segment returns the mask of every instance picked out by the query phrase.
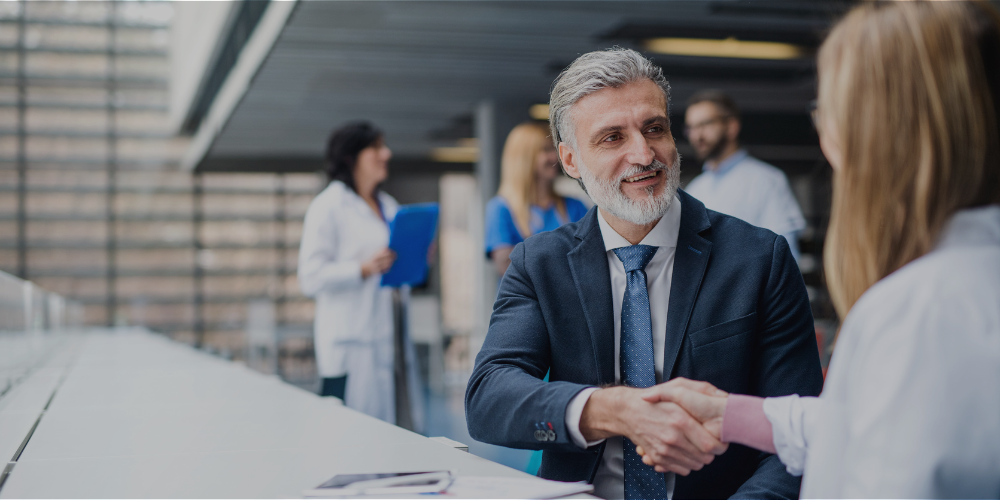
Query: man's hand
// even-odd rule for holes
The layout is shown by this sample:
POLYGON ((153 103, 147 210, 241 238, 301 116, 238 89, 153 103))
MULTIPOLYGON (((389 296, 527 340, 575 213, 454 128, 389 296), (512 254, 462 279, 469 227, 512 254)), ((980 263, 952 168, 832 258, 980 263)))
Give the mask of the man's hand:
POLYGON ((659 472, 672 472, 686 476, 693 470, 699 470, 713 460, 715 455, 723 453, 728 448, 676 403, 648 401, 641 397, 649 390, 624 387, 613 387, 596 391, 590 396, 581 416, 580 429, 585 439, 589 441, 620 435, 631 439, 644 453, 659 472))
MULTIPOLYGON (((668 382, 643 390, 642 399, 650 403, 662 404, 667 403, 677 404, 691 416, 699 421, 703 426, 715 439, 720 440, 724 413, 728 394, 718 389, 706 382, 699 382, 681 378, 677 378, 668 382)), ((643 462, 654 467, 659 472, 665 472, 670 470, 671 463, 660 459, 657 454, 649 453, 647 448, 637 447, 637 451, 643 458, 643 462)), ((729 444, 723 444, 726 448, 729 444)))

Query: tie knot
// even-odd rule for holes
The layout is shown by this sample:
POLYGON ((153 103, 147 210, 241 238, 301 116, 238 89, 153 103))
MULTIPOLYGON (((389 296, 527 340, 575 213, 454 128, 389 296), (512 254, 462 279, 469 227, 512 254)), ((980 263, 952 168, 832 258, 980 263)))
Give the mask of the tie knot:
POLYGON ((658 247, 646 245, 632 245, 632 246, 616 248, 613 251, 622 263, 626 272, 638 270, 643 270, 655 254, 658 247))

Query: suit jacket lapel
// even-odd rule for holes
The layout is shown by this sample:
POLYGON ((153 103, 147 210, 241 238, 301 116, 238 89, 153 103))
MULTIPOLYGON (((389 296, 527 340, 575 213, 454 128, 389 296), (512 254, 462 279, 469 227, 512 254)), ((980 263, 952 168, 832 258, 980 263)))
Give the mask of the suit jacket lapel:
POLYGON ((579 298, 591 337, 600 385, 615 383, 614 364, 614 337, 613 310, 610 277, 604 243, 597 219, 597 207, 591 209, 581 222, 575 236, 581 242, 567 254, 570 269, 577 288, 579 298))
POLYGON ((673 269, 669 298, 663 374, 664 381, 670 379, 681 346, 686 335, 686 330, 707 266, 713 243, 699 234, 710 227, 707 211, 702 203, 679 189, 678 196, 681 202, 682 213, 673 269))

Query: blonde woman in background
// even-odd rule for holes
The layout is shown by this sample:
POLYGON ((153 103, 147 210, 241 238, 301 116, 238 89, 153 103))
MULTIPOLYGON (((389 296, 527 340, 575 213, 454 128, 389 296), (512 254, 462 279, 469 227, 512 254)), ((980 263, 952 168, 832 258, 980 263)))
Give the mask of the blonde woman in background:
POLYGON ((722 439, 778 454, 790 473, 803 475, 802 496, 814 498, 1000 498, 1000 126, 1000 15, 984 2, 890 2, 859 6, 834 28, 818 53, 819 95, 816 118, 822 148, 834 171, 832 217, 824 254, 826 275, 835 306, 844 320, 823 392, 819 398, 791 396, 765 399, 720 393, 706 383, 677 380, 650 389, 646 399, 677 402, 721 435, 722 439))
POLYGON ((497 195, 488 202, 486 208, 486 253, 493 263, 499 277, 504 274, 510 262, 509 256, 514 246, 533 234, 555 229, 564 224, 577 221, 587 213, 587 207, 578 200, 557 195, 553 188, 555 179, 561 174, 557 153, 548 135, 548 126, 538 122, 526 122, 515 127, 507 137, 501 160, 501 184, 497 195))
MULTIPOLYGON (((525 122, 515 127, 508 135, 501 158, 501 183, 497 195, 488 202, 486 208, 486 254, 491 260, 498 276, 502 278, 510 263, 510 254, 514 247, 528 237, 541 232, 553 230, 565 224, 580 220, 587 212, 586 206, 577 199, 559 196, 554 190, 554 181, 561 175, 558 154, 549 135, 549 126, 540 122, 525 122)), ((535 475, 541 463, 541 451, 535 451, 531 455, 524 471, 535 475)))

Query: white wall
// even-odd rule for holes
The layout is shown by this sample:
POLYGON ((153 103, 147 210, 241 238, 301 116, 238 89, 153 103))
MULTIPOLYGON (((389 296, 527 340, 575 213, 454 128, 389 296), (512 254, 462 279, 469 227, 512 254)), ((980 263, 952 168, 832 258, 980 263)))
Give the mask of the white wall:
POLYGON ((179 131, 181 125, 192 105, 214 53, 232 12, 239 2, 227 1, 183 1, 174 3, 174 16, 171 26, 171 64, 169 118, 172 131, 179 131))

